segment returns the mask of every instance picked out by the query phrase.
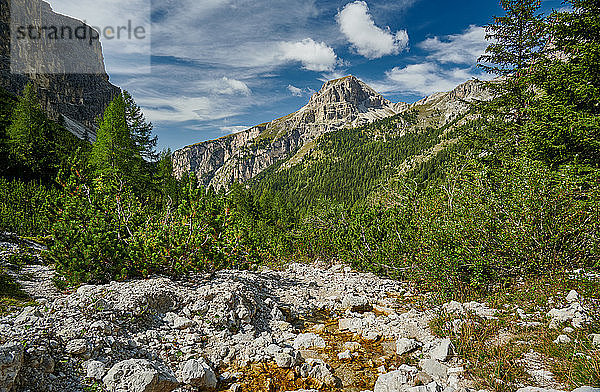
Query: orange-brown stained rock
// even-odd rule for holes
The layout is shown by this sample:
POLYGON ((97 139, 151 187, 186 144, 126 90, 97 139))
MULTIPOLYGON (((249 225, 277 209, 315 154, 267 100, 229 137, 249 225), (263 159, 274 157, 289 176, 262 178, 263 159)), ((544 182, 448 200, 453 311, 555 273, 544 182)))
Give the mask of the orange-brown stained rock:
MULTIPOLYGON (((332 388, 317 380, 301 378, 294 370, 278 368, 275 363, 252 364, 242 368, 232 368, 226 369, 234 372, 239 371, 244 374, 238 382, 242 385, 242 392, 273 392, 294 391, 298 389, 316 389, 320 391, 332 391, 359 392, 365 390, 372 390, 379 374, 378 367, 383 365, 386 371, 390 371, 405 363, 414 364, 414 360, 407 356, 399 357, 394 352, 395 342, 388 340, 369 342, 351 333, 343 333, 338 330, 338 320, 327 320, 319 319, 318 322, 305 323, 306 330, 318 323, 326 324, 322 331, 316 333, 323 337, 327 344, 326 348, 310 350, 312 358, 316 354, 334 369, 333 374, 342 381, 342 388, 332 388), (347 349, 343 346, 347 342, 357 342, 361 343, 361 349, 356 352, 357 356, 353 356, 351 360, 340 360, 337 355, 347 349)), ((220 390, 225 392, 228 387, 224 385, 220 390)))

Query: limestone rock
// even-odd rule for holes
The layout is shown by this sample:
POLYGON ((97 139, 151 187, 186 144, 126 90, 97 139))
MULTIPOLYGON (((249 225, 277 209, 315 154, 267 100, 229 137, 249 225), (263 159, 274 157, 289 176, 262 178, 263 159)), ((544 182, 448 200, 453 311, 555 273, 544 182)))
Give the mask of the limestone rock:
POLYGON ((202 359, 191 359, 186 361, 181 371, 181 381, 192 386, 200 388, 215 388, 217 383, 217 378, 215 373, 211 367, 202 359))
POLYGON ((421 346, 419 342, 414 339, 403 338, 399 338, 396 342, 396 354, 399 355, 403 355, 407 353, 409 353, 415 350, 421 346))
POLYGON ((78 355, 86 353, 88 349, 87 342, 85 339, 75 339, 68 342, 65 348, 65 350, 68 354, 73 355, 78 355))
POLYGON ((559 335, 554 341, 555 344, 567 344, 571 342, 571 338, 569 336, 565 335, 559 335))
POLYGON ((342 309, 349 309, 353 312, 367 311, 371 309, 368 299, 363 296, 354 295, 352 294, 347 294, 342 300, 342 309))
POLYGON ((439 343, 431 350, 429 354, 431 358, 442 362, 447 361, 450 357, 454 355, 454 347, 450 339, 445 338, 439 343))
POLYGON ((111 368, 103 379, 103 383, 109 392, 170 392, 177 388, 179 384, 177 380, 171 372, 145 359, 130 359, 119 362, 111 368))
POLYGON ((0 347, 0 392, 8 392, 12 391, 14 383, 20 371, 23 364, 24 352, 23 346, 18 343, 14 342, 12 343, 7 343, 1 346, 0 347))
POLYGON ((102 380, 105 374, 106 374, 106 370, 105 365, 101 362, 93 360, 84 362, 83 366, 86 371, 86 377, 97 380, 102 380))
POLYGON ((578 301, 579 299, 579 295, 576 290, 571 290, 566 297, 566 299, 568 303, 572 303, 578 301))
POLYGON ((550 310, 547 315, 551 318, 549 326, 551 328, 558 328, 562 323, 571 322, 571 325, 575 328, 583 328, 589 321, 589 317, 585 310, 579 302, 571 302, 568 307, 562 308, 555 308, 550 310))
POLYGON ((435 380, 445 382, 448 377, 448 366, 445 365, 434 359, 426 359, 420 362, 420 366, 423 370, 425 372, 429 375, 435 380))
POLYGON ((311 359, 313 358, 305 360, 307 361, 301 365, 299 370, 302 377, 307 378, 312 378, 320 381, 324 383, 330 387, 334 387, 339 386, 340 380, 335 377, 330 366, 326 364, 323 360, 319 359, 311 359))
POLYGON ((281 352, 280 353, 276 353, 274 356, 275 361, 278 367, 285 368, 291 368, 295 366, 297 362, 297 357, 291 353, 281 352))
POLYGON ((294 340, 293 345, 294 349, 299 350, 303 349, 318 348, 322 348, 326 347, 324 339, 317 335, 313 333, 305 333, 303 334, 299 334, 294 340))
MULTIPOLYGON (((94 40, 82 45, 74 39, 73 47, 66 49, 61 42, 60 56, 57 56, 56 50, 39 51, 23 50, 19 45, 27 45, 27 39, 21 44, 17 42, 17 47, 11 48, 10 35, 2 33, 0 39, 0 87, 14 94, 21 94, 25 86, 30 83, 33 87, 43 110, 54 120, 64 119, 66 128, 79 137, 84 138, 86 132, 93 141, 95 137, 96 118, 103 113, 105 109, 115 96, 120 92, 119 88, 111 84, 105 69, 100 41, 94 40), (18 62, 36 66, 60 66, 63 71, 51 69, 55 72, 29 72, 20 74, 11 72, 11 60, 10 53, 14 49, 22 56, 18 62), (69 69, 69 64, 78 64, 76 72, 69 69), (88 72, 82 72, 81 66, 86 68, 88 72)), ((43 26, 68 26, 74 29, 82 24, 82 22, 53 11, 50 5, 40 0, 28 0, 20 11, 24 20, 40 20, 43 26)), ((10 26, 10 14, 3 2, 0 20, 4 26, 10 26)))
POLYGON ((442 392, 442 387, 436 382, 434 381, 430 383, 425 385, 415 386, 407 389, 407 392, 442 392))
POLYGON ((577 388, 571 392, 600 392, 600 388, 596 387, 587 386, 584 386, 577 388))
POLYGON ((414 377, 418 374, 418 370, 412 366, 402 365, 399 369, 391 372, 380 375, 376 381, 374 392, 399 392, 404 391, 409 388, 408 384, 412 383, 414 377))
POLYGON ((348 360, 352 358, 351 352, 348 350, 342 352, 337 354, 338 358, 338 359, 343 360, 348 360))

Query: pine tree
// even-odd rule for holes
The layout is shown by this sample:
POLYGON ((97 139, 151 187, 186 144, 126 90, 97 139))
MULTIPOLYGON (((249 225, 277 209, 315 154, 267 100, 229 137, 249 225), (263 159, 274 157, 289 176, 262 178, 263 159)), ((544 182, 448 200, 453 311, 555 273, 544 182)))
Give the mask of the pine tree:
POLYGON ((555 167, 565 163, 587 164, 598 167, 600 162, 600 8, 597 1, 589 0, 570 0, 574 12, 556 12, 551 15, 549 31, 551 36, 551 43, 546 57, 535 66, 535 82, 540 92, 529 110, 530 121, 526 128, 529 153, 531 157, 541 160, 555 167))
POLYGON ((13 112, 11 124, 7 130, 8 142, 11 156, 22 168, 38 174, 47 171, 52 154, 48 154, 49 145, 48 140, 49 121, 40 107, 33 87, 29 84, 25 88, 22 96, 19 100, 13 112))
POLYGON ((147 161, 154 162, 159 158, 159 154, 156 151, 157 137, 152 135, 153 127, 152 123, 146 121, 145 117, 140 107, 135 102, 132 96, 127 91, 123 91, 123 97, 125 104, 125 113, 128 127, 130 131, 133 142, 142 157, 147 161))
POLYGON ((157 164, 156 177, 161 196, 163 200, 167 200, 170 198, 170 203, 176 203, 180 197, 179 192, 180 188, 177 180, 173 174, 172 153, 170 149, 168 149, 161 152, 157 164))
POLYGON ((99 123, 96 141, 93 146, 90 161, 95 170, 96 176, 106 175, 132 179, 139 168, 141 158, 136 150, 131 134, 128 127, 128 122, 126 116, 126 105, 123 95, 118 94, 106 109, 102 118, 99 123))
POLYGON ((496 102, 505 106, 507 111, 512 114, 517 123, 521 125, 528 99, 531 97, 530 84, 528 80, 531 67, 540 57, 541 51, 545 45, 546 36, 544 32, 545 24, 543 17, 538 12, 540 5, 540 0, 501 0, 501 4, 507 15, 494 18, 494 22, 486 27, 486 39, 491 41, 484 55, 480 57, 478 66, 489 73, 503 77, 502 81, 489 84, 502 98, 496 102))

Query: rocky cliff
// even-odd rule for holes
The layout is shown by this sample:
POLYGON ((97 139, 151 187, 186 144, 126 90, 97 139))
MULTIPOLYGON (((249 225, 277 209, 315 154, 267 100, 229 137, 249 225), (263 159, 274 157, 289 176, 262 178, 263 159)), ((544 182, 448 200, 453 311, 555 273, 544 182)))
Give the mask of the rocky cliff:
POLYGON ((13 94, 19 94, 28 82, 33 84, 43 108, 55 120, 64 119, 66 126, 75 134, 81 137, 89 131, 93 139, 96 117, 102 114, 107 105, 120 90, 109 82, 109 78, 105 71, 101 45, 97 40, 92 42, 77 40, 62 45, 59 51, 51 45, 52 50, 48 50, 43 53, 28 50, 14 42, 15 37, 11 35, 11 1, 20 3, 12 9, 17 10, 24 19, 41 20, 45 25, 60 26, 81 26, 82 22, 72 18, 53 12, 49 4, 40 0, 0 0, 0 86, 13 94), (27 63, 34 66, 39 72, 27 73, 11 73, 11 38, 13 38, 12 55, 18 55, 27 63), (78 70, 85 69, 85 73, 70 73, 70 65, 76 64, 78 70), (51 65, 53 70, 61 70, 64 72, 42 73, 46 65, 51 65))
POLYGON ((351 126, 357 126, 402 112, 408 108, 408 104, 390 102, 354 76, 347 76, 324 84, 321 90, 313 95, 307 105, 296 112, 268 123, 259 125, 244 131, 215 140, 209 141, 186 147, 175 152, 173 161, 175 174, 178 178, 188 172, 195 173, 203 184, 214 186, 218 188, 233 182, 241 182, 251 179, 273 164, 299 150, 306 149, 322 134, 351 126))
POLYGON ((313 95, 307 105, 296 112, 268 123, 259 125, 244 131, 218 139, 185 147, 175 152, 173 158, 175 176, 180 177, 187 173, 195 173, 202 184, 218 188, 234 182, 243 182, 253 178, 278 161, 289 159, 284 165, 292 165, 298 162, 312 149, 317 138, 325 133, 348 127, 355 127, 413 109, 419 114, 415 127, 425 130, 428 126, 441 127, 469 111, 469 102, 476 100, 488 100, 491 96, 482 83, 474 80, 468 81, 458 86, 453 91, 436 93, 412 104, 390 102, 353 75, 325 83, 320 91, 313 95))

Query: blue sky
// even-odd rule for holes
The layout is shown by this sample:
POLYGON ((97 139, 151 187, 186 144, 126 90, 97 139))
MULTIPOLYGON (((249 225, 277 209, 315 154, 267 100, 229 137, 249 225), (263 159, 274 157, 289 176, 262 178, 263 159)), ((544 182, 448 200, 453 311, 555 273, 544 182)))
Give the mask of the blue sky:
MULTIPOLYGON (((482 27, 502 12, 497 0, 464 1, 430 0, 305 1, 301 0, 164 0, 132 0, 145 3, 151 30, 151 50, 142 52, 150 55, 150 72, 142 65, 136 66, 144 72, 135 72, 121 66, 123 59, 134 65, 140 58, 140 52, 126 45, 103 42, 107 70, 112 82, 131 92, 155 127, 160 148, 178 149, 186 145, 215 138, 291 113, 305 104, 313 92, 319 89, 325 80, 352 74, 363 80, 392 101, 413 102, 436 91, 446 91, 471 78, 484 76, 473 66, 486 45, 482 27)), ((74 3, 69 0, 49 0, 54 9, 90 21, 90 6, 76 10, 68 8, 74 3)), ((543 1, 543 11, 561 7, 560 0, 543 1)), ((132 13, 144 8, 128 2, 132 13)))

